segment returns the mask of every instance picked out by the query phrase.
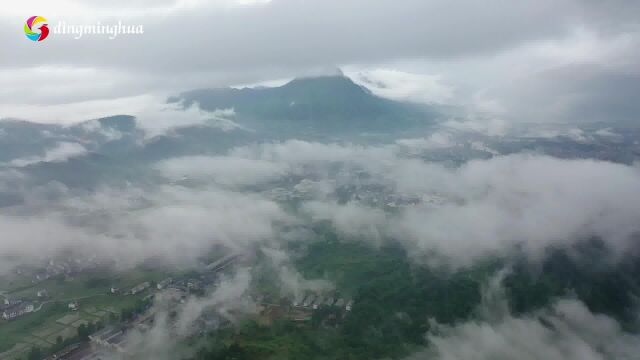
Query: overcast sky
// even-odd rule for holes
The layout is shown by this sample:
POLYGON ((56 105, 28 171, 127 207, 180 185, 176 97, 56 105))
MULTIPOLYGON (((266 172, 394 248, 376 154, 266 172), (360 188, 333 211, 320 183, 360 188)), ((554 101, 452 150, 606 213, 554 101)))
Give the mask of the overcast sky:
POLYGON ((379 91, 380 95, 414 101, 462 105, 510 121, 536 121, 633 120, 640 107, 634 99, 640 88, 640 20, 640 3, 633 0, 544 0, 528 1, 426 0, 211 0, 116 0, 107 2, 94 0, 35 0, 27 2, 10 0, 4 4, 0 19, 0 41, 3 45, 0 60, 0 117, 16 117, 49 122, 70 121, 115 113, 134 113, 149 102, 161 102, 166 95, 194 88, 254 83, 316 73, 338 66, 351 76, 379 91), (122 35, 112 40, 100 35, 86 35, 80 39, 52 34, 44 42, 32 42, 25 37, 21 26, 33 14, 47 17, 51 29, 60 21, 75 25, 118 23, 145 26, 143 35, 122 35))

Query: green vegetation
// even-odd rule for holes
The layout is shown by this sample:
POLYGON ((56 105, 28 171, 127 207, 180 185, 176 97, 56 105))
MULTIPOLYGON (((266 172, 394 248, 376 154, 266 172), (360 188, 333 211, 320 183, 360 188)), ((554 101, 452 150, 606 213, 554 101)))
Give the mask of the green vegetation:
POLYGON ((65 300, 69 301, 75 299, 104 294, 108 293, 111 286, 117 287, 121 289, 128 289, 145 281, 158 281, 168 276, 167 273, 155 270, 135 269, 129 271, 118 273, 114 273, 108 270, 102 269, 77 274, 69 278, 61 275, 55 277, 8 293, 8 295, 14 298, 20 298, 36 300, 36 292, 41 289, 46 289, 53 300, 65 300))
MULTIPOLYGON (((294 265, 308 279, 328 279, 336 285, 338 296, 355 300, 352 311, 326 306, 314 311, 310 321, 298 322, 280 318, 268 326, 258 321, 242 323, 236 331, 220 331, 211 335, 209 343, 194 356, 195 360, 266 359, 272 360, 289 359, 327 360, 332 359, 402 359, 415 350, 429 345, 426 337, 433 319, 441 324, 453 324, 473 319, 482 300, 482 287, 502 269, 507 269, 503 283, 506 297, 514 314, 528 313, 547 306, 562 296, 573 296, 584 302, 591 311, 615 316, 628 330, 638 330, 632 311, 640 289, 640 262, 629 258, 625 262, 605 263, 610 255, 596 242, 586 242, 570 250, 551 249, 542 260, 534 263, 523 257, 512 257, 510 261, 495 259, 478 262, 472 266, 453 270, 435 269, 411 260, 401 246, 389 243, 377 249, 364 243, 339 241, 335 235, 321 227, 319 240, 306 247, 301 247, 300 243, 292 244, 289 253, 299 253, 294 265)), ((262 273, 257 287, 278 295, 276 277, 272 274, 262 273)))
POLYGON ((35 346, 30 349, 26 356, 26 360, 40 360, 45 357, 53 354, 72 344, 82 342, 88 342, 90 334, 103 328, 104 324, 100 321, 95 323, 91 322, 87 324, 82 324, 78 327, 77 332, 73 337, 63 338, 62 336, 58 336, 54 344, 48 347, 35 346))
POLYGON ((0 352, 11 349, 14 345, 20 342, 31 344, 37 343, 42 338, 35 337, 31 334, 38 329, 55 325, 56 321, 66 310, 66 305, 58 304, 44 305, 40 311, 23 317, 13 321, 4 321, 0 322, 0 352))
POLYGON ((567 250, 555 249, 550 250, 542 262, 533 264, 523 259, 515 264, 504 282, 512 310, 516 314, 529 312, 547 305, 556 298, 562 296, 578 297, 593 312, 606 314, 615 318, 628 330, 638 330, 635 313, 638 295, 640 295, 640 263, 636 257, 629 257, 622 261, 607 263, 611 256, 598 241, 580 244, 576 249, 567 250))
POLYGON ((312 244, 296 262, 298 268, 308 279, 325 278, 336 284, 339 295, 345 298, 353 298, 355 304, 351 313, 335 307, 322 307, 313 313, 311 321, 304 323, 280 320, 269 326, 262 326, 255 322, 249 322, 242 325, 238 333, 226 334, 225 341, 217 342, 197 354, 196 359, 350 359, 397 358, 407 355, 414 347, 426 345, 424 336, 429 328, 429 319, 435 319, 443 324, 470 318, 481 299, 481 286, 499 267, 495 264, 485 264, 454 272, 436 271, 425 266, 419 267, 412 265, 405 252, 400 246, 390 245, 376 249, 361 243, 336 241, 335 237, 312 244))
POLYGON ((324 77, 294 79, 283 86, 272 88, 252 88, 236 89, 228 88, 190 91, 171 101, 183 100, 183 104, 188 107, 196 101, 202 109, 209 110, 234 108, 237 118, 246 123, 259 126, 259 130, 270 131, 262 127, 267 119, 271 128, 276 128, 279 133, 313 129, 316 133, 346 133, 351 131, 374 130, 391 132, 400 129, 404 130, 418 126, 428 125, 437 113, 430 107, 398 102, 377 97, 345 76, 328 76, 324 77))
MULTIPOLYGON (((539 262, 533 263, 524 258, 512 257, 510 263, 500 259, 478 262, 469 267, 453 269, 435 268, 411 260, 403 247, 392 242, 376 248, 361 242, 340 240, 330 230, 320 227, 316 241, 302 247, 300 243, 292 244, 288 252, 294 255, 293 265, 308 279, 326 279, 336 285, 336 297, 354 300, 351 312, 341 307, 323 305, 304 320, 296 313, 296 321, 287 316, 288 302, 281 298, 278 276, 269 265, 267 256, 258 255, 254 269, 255 293, 268 296, 277 312, 265 322, 266 316, 248 320, 236 326, 222 329, 205 337, 193 337, 185 340, 176 351, 195 360, 290 359, 320 360, 402 359, 415 350, 429 345, 426 336, 433 321, 443 324, 453 324, 473 318, 482 299, 482 287, 499 271, 506 268, 504 281, 505 293, 513 312, 517 314, 529 313, 548 305, 560 296, 574 296, 583 301, 591 311, 615 316, 627 330, 637 330, 632 311, 636 297, 640 292, 640 264, 635 260, 606 264, 593 258, 604 259, 609 255, 596 242, 586 243, 569 250, 551 249, 539 262)), ((133 296, 106 294, 109 283, 125 289, 145 281, 157 281, 169 275, 151 270, 138 269, 127 273, 108 275, 88 272, 71 279, 58 278, 46 281, 53 299, 39 311, 10 322, 0 323, 0 352, 9 349, 18 343, 24 344, 20 350, 25 358, 38 358, 76 342, 83 341, 102 324, 127 322, 150 306, 147 291, 133 296), (70 294, 80 301, 80 311, 72 312, 67 309, 65 300, 70 294)), ((35 287, 16 292, 33 293, 35 287)))
MULTIPOLYGON (((135 295, 117 295, 108 293, 111 286, 128 289, 145 281, 153 282, 168 277, 167 273, 150 269, 139 268, 116 274, 105 270, 88 271, 68 278, 61 275, 36 284, 26 282, 23 278, 3 278, 4 284, 0 284, 0 288, 12 281, 15 286, 7 295, 11 297, 35 301, 43 301, 41 309, 11 321, 0 320, 0 353, 10 350, 18 343, 27 349, 36 348, 35 352, 49 353, 56 350, 58 345, 57 336, 61 336, 63 344, 69 345, 69 341, 76 341, 78 329, 82 327, 86 328, 92 324, 127 319, 142 306, 142 299, 149 293, 145 292, 135 295), (69 311, 67 304, 71 301, 78 301, 81 310, 75 312, 69 311), (46 289, 49 297, 45 299, 37 299, 36 292, 41 289, 46 289)), ((41 306, 36 302, 36 310, 41 306)))

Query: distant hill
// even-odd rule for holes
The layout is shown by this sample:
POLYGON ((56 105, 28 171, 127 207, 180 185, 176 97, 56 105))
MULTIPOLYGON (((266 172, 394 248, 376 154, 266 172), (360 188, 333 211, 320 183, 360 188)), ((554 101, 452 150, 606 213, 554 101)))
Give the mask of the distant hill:
POLYGON ((197 103, 203 110, 210 110, 234 108, 238 121, 266 131, 270 129, 293 131, 315 132, 325 134, 335 132, 373 132, 403 130, 411 127, 429 125, 438 114, 427 106, 399 102, 386 99, 373 95, 369 90, 356 84, 346 76, 325 76, 295 79, 280 87, 264 88, 220 88, 189 91, 169 100, 171 102, 182 102, 185 107, 197 103))
POLYGON ((88 151, 107 152, 117 152, 128 151, 135 143, 135 138, 141 135, 141 131, 137 129, 134 117, 125 115, 114 116, 87 121, 68 126, 62 125, 36 123, 20 120, 0 120, 0 163, 19 158, 38 156, 43 156, 50 149, 61 143, 75 143, 82 144, 88 151))
MULTIPOLYGON (((167 133, 148 138, 132 116, 121 115, 85 121, 72 125, 41 124, 17 120, 0 120, 0 168, 17 166, 36 183, 43 184, 53 180, 75 187, 91 187, 110 179, 123 179, 151 175, 139 164, 151 164, 158 160, 185 155, 220 154, 233 147, 261 141, 283 140, 289 138, 324 140, 345 139, 359 141, 353 135, 365 134, 360 141, 371 141, 375 137, 391 135, 432 124, 438 113, 431 107, 393 101, 379 97, 342 75, 294 79, 281 87, 235 89, 231 88, 189 91, 171 100, 187 107, 197 102, 202 109, 211 111, 232 108, 236 111, 233 120, 244 127, 227 131, 204 124, 179 126, 167 133)), ((13 203, 17 199, 0 197, 0 202, 13 203)))
POLYGON ((227 88, 189 91, 171 99, 187 107, 197 102, 203 110, 229 109, 233 108, 236 114, 233 120, 249 129, 225 132, 215 128, 198 125, 179 126, 169 134, 160 135, 150 139, 146 138, 143 130, 138 127, 134 116, 122 115, 90 120, 72 125, 42 124, 19 120, 0 120, 0 164, 23 158, 42 158, 51 150, 64 143, 80 144, 87 152, 127 160, 152 161, 173 156, 217 152, 251 141, 283 139, 293 137, 309 139, 345 138, 357 134, 391 134, 432 124, 439 113, 431 107, 394 101, 375 96, 368 90, 342 75, 294 79, 283 86, 268 88, 227 88))
MULTIPOLYGON (((21 120, 0 120, 0 175, 4 169, 19 168, 21 173, 29 176, 28 181, 33 185, 40 185, 55 181, 71 187, 90 188, 112 180, 118 181, 154 175, 143 164, 151 164, 159 160, 177 156, 221 153, 234 146, 245 144, 256 139, 254 133, 242 130, 234 131, 224 131, 218 128, 204 125, 192 125, 173 129, 170 133, 147 138, 143 130, 138 127, 134 117, 125 114, 81 122, 73 125, 62 125, 35 123, 21 120), (70 146, 73 153, 68 153, 70 146)), ((3 192, 0 188, 0 207, 16 203, 22 201, 8 192, 3 192)))

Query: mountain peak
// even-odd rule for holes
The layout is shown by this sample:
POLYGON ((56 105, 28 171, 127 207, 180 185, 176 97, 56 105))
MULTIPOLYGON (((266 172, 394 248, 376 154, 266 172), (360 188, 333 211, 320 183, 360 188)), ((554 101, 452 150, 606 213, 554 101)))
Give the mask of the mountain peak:
POLYGON ((234 108, 237 121, 255 128, 272 128, 277 124, 293 127, 297 126, 312 131, 330 131, 344 129, 363 131, 376 131, 382 129, 400 128, 419 123, 431 117, 427 112, 412 105, 381 98, 372 94, 368 89, 357 84, 340 72, 334 75, 327 75, 296 78, 279 87, 257 88, 228 88, 190 91, 173 100, 180 101, 185 107, 196 103, 203 109, 209 111, 234 108))
POLYGON ((331 97, 338 95, 342 96, 346 95, 373 96, 369 90, 353 82, 350 78, 343 75, 334 75, 330 76, 302 77, 294 79, 279 88, 284 92, 297 92, 298 95, 303 94, 309 95, 311 93, 324 96, 331 97))

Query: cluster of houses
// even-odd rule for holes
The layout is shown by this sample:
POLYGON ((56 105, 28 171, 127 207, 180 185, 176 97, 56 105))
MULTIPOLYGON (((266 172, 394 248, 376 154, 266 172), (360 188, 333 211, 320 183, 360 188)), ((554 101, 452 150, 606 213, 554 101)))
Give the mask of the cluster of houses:
POLYGON ((34 311, 34 307, 33 303, 16 299, 5 298, 3 302, 0 306, 0 310, 2 313, 2 318, 5 320, 12 320, 34 311))
MULTIPOLYGON (((203 280, 191 278, 188 278, 179 280, 175 280, 170 277, 165 279, 164 279, 155 284, 155 289, 164 294, 172 294, 181 299, 186 298, 188 293, 195 290, 203 289, 205 285, 203 280)), ((110 293, 113 294, 136 295, 153 288, 153 284, 149 281, 138 284, 127 291, 123 292, 117 287, 110 287, 110 293)), ((154 297, 155 293, 149 293, 145 299, 154 297)))
MULTIPOLYGON (((13 320, 18 318, 24 315, 37 311, 33 302, 17 299, 13 299, 5 298, 0 306, 0 311, 4 320, 13 320)), ((75 311, 79 310, 79 305, 77 301, 72 301, 68 303, 68 310, 75 311)))
MULTIPOLYGON (((177 289, 186 292, 201 289, 204 287, 204 281, 199 279, 192 278, 180 280, 175 280, 172 278, 166 278, 155 285, 157 290, 173 289, 177 289)), ((143 292, 152 287, 152 283, 147 281, 139 284, 133 287, 123 294, 130 295, 135 295, 143 292)), ((115 287, 110 287, 110 294, 120 294, 121 292, 119 288, 115 287)))
MULTIPOLYGON (((96 256, 88 258, 83 258, 68 260, 49 260, 46 265, 33 271, 33 277, 32 282, 35 283, 41 282, 60 275, 70 276, 83 271, 96 268, 101 265, 96 256)), ((19 274, 23 274, 27 271, 17 267, 16 272, 19 274)))
POLYGON ((95 350, 99 350, 114 351, 121 354, 125 352, 126 342, 127 344, 127 338, 125 332, 121 328, 113 327, 108 327, 89 336, 91 343, 95 350))
POLYGON ((342 298, 338 298, 330 296, 325 296, 313 294, 308 294, 300 301, 294 301, 293 304, 294 308, 298 308, 315 310, 322 306, 334 306, 339 308, 343 308, 347 311, 351 311, 353 307, 353 300, 346 300, 342 298))
MULTIPOLYGON (((141 283, 133 287, 124 293, 126 295, 136 295, 145 291, 146 290, 151 288, 151 282, 146 281, 146 282, 141 283)), ((110 289, 110 293, 113 294, 120 294, 121 292, 119 288, 115 287, 111 287, 110 289)))
POLYGON ((342 201, 355 201, 364 203, 373 206, 383 206, 389 208, 399 208, 415 206, 420 204, 424 204, 432 206, 440 206, 450 201, 447 197, 439 193, 417 194, 407 193, 403 194, 379 185, 371 185, 360 185, 343 188, 340 196, 342 201))
POLYGON ((48 264, 43 268, 36 270, 34 273, 33 281, 34 283, 47 280, 54 277, 62 274, 65 275, 70 275, 74 273, 74 269, 70 263, 66 261, 57 262, 50 260, 48 264))
POLYGON ((179 290, 185 292, 196 291, 204 289, 206 285, 212 283, 212 279, 203 275, 199 278, 187 278, 180 280, 175 280, 172 278, 167 278, 159 282, 158 282, 156 286, 157 290, 172 289, 179 290))
MULTIPOLYGON (((33 302, 20 299, 13 299, 5 297, 0 304, 0 314, 4 320, 13 320, 18 318, 22 316, 36 311, 35 306, 33 302)), ((40 301, 49 297, 47 290, 41 289, 36 292, 36 296, 38 297, 40 301)))
POLYGON ((135 295, 140 293, 150 288, 151 287, 151 283, 149 282, 144 282, 135 286, 129 290, 128 294, 133 295, 135 295))

